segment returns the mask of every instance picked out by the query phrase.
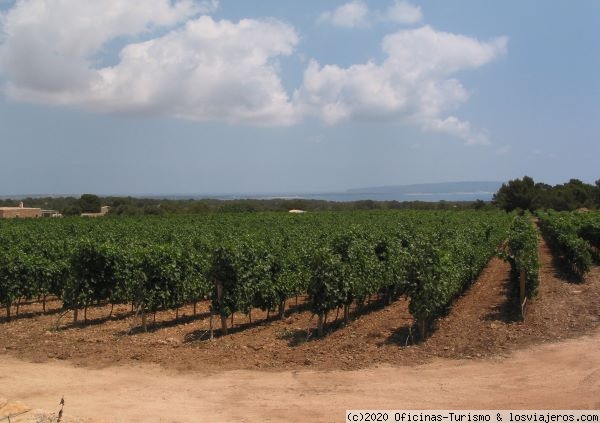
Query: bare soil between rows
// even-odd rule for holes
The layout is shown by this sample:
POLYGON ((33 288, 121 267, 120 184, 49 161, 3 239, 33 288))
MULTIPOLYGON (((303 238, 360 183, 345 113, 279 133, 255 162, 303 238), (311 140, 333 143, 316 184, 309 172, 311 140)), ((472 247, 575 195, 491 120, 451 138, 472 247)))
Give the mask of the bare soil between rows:
POLYGON ((351 370, 381 365, 411 365, 424 363, 440 357, 456 359, 503 356, 514 350, 537 344, 550 342, 591 333, 600 326, 600 267, 595 266, 582 283, 573 283, 564 273, 559 261, 554 259, 545 241, 541 240, 539 250, 541 263, 539 296, 529 304, 525 321, 519 320, 519 307, 509 279, 510 266, 496 257, 492 259, 478 279, 452 307, 448 315, 437 320, 434 333, 423 343, 412 345, 409 330, 412 321, 406 300, 401 299, 386 306, 374 299, 365 309, 351 312, 352 320, 347 326, 341 325, 341 317, 329 327, 326 336, 318 339, 315 334, 316 319, 302 307, 302 298, 297 305, 293 299, 283 321, 271 315, 268 322, 264 312, 253 310, 251 324, 246 316, 234 315, 234 328, 229 335, 208 340, 209 318, 207 303, 199 304, 195 318, 191 306, 180 309, 178 321, 174 311, 158 312, 155 324, 150 324, 148 332, 130 331, 135 326, 134 317, 127 306, 115 306, 114 317, 109 318, 110 306, 91 307, 88 311, 88 325, 72 325, 70 313, 63 318, 60 330, 52 331, 60 304, 56 301, 48 303, 49 312, 41 315, 41 305, 37 303, 21 305, 20 318, 0 323, 0 357, 4 354, 35 363, 61 359, 90 368, 143 363, 157 364, 166 369, 185 371, 219 372, 224 370, 281 369, 351 370))

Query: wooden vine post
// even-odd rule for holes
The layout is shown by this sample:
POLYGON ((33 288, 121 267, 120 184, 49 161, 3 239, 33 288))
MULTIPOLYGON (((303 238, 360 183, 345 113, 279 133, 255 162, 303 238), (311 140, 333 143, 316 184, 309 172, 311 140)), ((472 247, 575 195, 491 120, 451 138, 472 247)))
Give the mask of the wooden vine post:
POLYGON ((521 313, 521 319, 524 320, 525 318, 525 309, 527 300, 526 291, 526 286, 527 276, 525 271, 521 270, 519 277, 519 301, 521 313))
POLYGON ((416 320, 418 333, 419 337, 419 341, 422 342, 426 339, 428 330, 428 322, 429 320, 427 315, 425 314, 420 314, 416 320))
POLYGON ((324 330, 324 312, 319 312, 318 315, 318 321, 317 326, 318 336, 321 337, 323 336, 324 330))
POLYGON ((349 317, 350 305, 348 304, 344 304, 344 323, 347 324, 349 323, 349 317))
POLYGON ((227 322, 227 318, 223 315, 222 311, 223 305, 223 283, 219 280, 215 281, 217 292, 217 296, 220 310, 221 328, 223 336, 228 334, 227 322))
POLYGON ((279 308, 279 312, 278 317, 280 320, 284 318, 285 317, 285 313, 286 301, 285 299, 281 301, 280 300, 279 308))

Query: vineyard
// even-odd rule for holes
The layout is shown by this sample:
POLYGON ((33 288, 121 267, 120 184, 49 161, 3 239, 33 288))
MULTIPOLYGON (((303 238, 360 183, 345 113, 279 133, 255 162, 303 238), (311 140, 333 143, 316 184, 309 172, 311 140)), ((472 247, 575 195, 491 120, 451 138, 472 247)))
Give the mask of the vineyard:
MULTIPOLYGON (((233 315, 244 315, 250 323, 258 315, 280 319, 298 310, 298 298, 302 298, 302 307, 316 317, 314 325, 317 334, 323 335, 325 328, 348 323, 351 309, 367 311, 373 297, 388 305, 401 298, 405 298, 419 338, 425 338, 431 325, 474 280, 497 251, 509 262, 516 292, 523 277, 527 299, 535 297, 539 289, 538 235, 531 215, 516 216, 502 212, 438 211, 325 213, 294 215, 275 213, 239 214, 209 214, 192 216, 89 219, 27 220, 0 221, 0 304, 5 308, 5 321, 18 316, 23 304, 39 303, 43 313, 48 300, 62 304, 56 326, 62 316, 71 312, 74 322, 85 326, 89 307, 110 306, 109 318, 115 306, 127 306, 135 316, 137 329, 147 330, 150 318, 154 323, 157 311, 174 310, 177 321, 181 307, 193 307, 193 317, 198 307, 210 312, 210 334, 227 335, 233 324, 233 315)), ((539 212, 540 227, 555 251, 568 262, 573 272, 582 277, 598 257, 600 219, 598 213, 573 213, 539 212)))
POLYGON ((520 278, 524 277, 524 295, 529 299, 535 298, 539 290, 539 271, 538 242, 538 236, 530 215, 526 214, 527 215, 515 217, 509 231, 507 239, 507 249, 505 256, 511 264, 511 273, 512 279, 520 289, 520 278))
POLYGON ((475 279, 506 236, 513 217, 501 212, 356 212, 300 215, 266 214, 221 214, 166 218, 154 217, 90 220, 75 219, 0 221, 0 301, 5 308, 7 320, 19 312, 20 303, 40 300, 44 307, 47 298, 59 298, 64 311, 73 310, 73 320, 85 323, 89 306, 104 304, 116 305, 129 304, 140 318, 142 328, 147 328, 147 316, 166 309, 176 310, 185 305, 209 302, 211 313, 219 322, 221 333, 228 334, 228 317, 240 312, 252 320, 252 311, 258 309, 283 317, 291 299, 300 296, 306 299, 308 309, 317 316, 317 331, 321 335, 326 324, 337 318, 341 309, 341 320, 348 322, 350 307, 360 308, 375 295, 389 303, 403 296, 409 300, 409 309, 423 337, 432 321, 475 279))
POLYGON ((573 274, 580 278, 590 271, 593 261, 600 261, 600 213, 574 213, 549 211, 547 212, 538 212, 541 227, 555 253, 563 257, 573 274))

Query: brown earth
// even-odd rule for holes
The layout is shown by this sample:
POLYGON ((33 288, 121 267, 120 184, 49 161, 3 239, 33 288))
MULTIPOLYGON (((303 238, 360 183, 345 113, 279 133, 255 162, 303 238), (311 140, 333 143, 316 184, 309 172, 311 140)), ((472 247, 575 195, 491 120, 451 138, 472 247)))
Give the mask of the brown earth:
POLYGON ((394 367, 385 365, 350 371, 285 370, 279 371, 237 370, 212 373, 204 372, 175 372, 156 365, 144 364, 93 369, 76 367, 67 362, 31 363, 5 356, 0 359, 0 396, 8 394, 37 407, 55 411, 61 395, 65 397, 65 416, 95 417, 94 423, 111 422, 344 422, 344 410, 358 408, 389 409, 600 409, 600 331, 592 335, 546 345, 528 347, 501 359, 464 360, 436 359, 424 365, 394 367))
POLYGON ((385 307, 375 301, 346 326, 335 323, 321 340, 312 335, 316 321, 301 306, 283 320, 264 321, 265 314, 255 310, 252 325, 245 316, 235 316, 236 326, 230 335, 208 341, 207 303, 199 307, 200 318, 191 318, 191 307, 180 310, 181 320, 175 321, 175 312, 161 312, 148 333, 127 334, 135 324, 126 307, 118 308, 116 318, 108 319, 109 307, 95 307, 88 310, 89 325, 76 327, 64 320, 59 331, 50 331, 57 316, 56 311, 42 316, 39 303, 21 306, 23 317, 0 325, 0 396, 22 399, 38 407, 53 409, 62 393, 70 392, 70 397, 87 405, 72 408, 77 415, 109 418, 113 421, 159 421, 151 417, 145 420, 118 417, 132 407, 143 416, 165 416, 162 421, 199 421, 185 417, 200 411, 209 421, 270 421, 306 421, 340 421, 343 407, 445 408, 455 407, 496 408, 504 407, 543 408, 600 408, 598 397, 600 372, 600 323, 600 267, 595 266, 582 283, 573 283, 553 259, 545 241, 540 242, 541 284, 539 297, 529 304, 525 321, 518 320, 518 308, 509 284, 509 265, 494 257, 476 282, 453 306, 448 316, 440 319, 432 336, 422 344, 410 345, 410 316, 404 299, 385 307), (245 420, 242 413, 246 405, 253 410, 245 420), (117 411, 102 411, 96 401, 117 411), (290 416, 291 406, 300 411, 290 416), (267 368, 270 372, 247 371, 267 368), (592 336, 566 341, 587 334, 592 336), (463 360, 482 357, 486 360, 463 360))

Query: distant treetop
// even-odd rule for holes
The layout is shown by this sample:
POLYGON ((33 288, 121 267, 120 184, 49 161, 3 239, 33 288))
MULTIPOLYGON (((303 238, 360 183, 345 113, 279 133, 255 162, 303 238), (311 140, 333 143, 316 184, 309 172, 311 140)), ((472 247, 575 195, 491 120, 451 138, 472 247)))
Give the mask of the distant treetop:
POLYGON ((571 179, 566 183, 553 186, 543 183, 536 183, 530 176, 525 176, 521 179, 511 180, 507 183, 503 184, 493 198, 493 204, 507 211, 511 211, 517 209, 534 211, 538 209, 571 210, 582 208, 600 208, 600 179, 593 185, 585 183, 577 179, 571 179))

